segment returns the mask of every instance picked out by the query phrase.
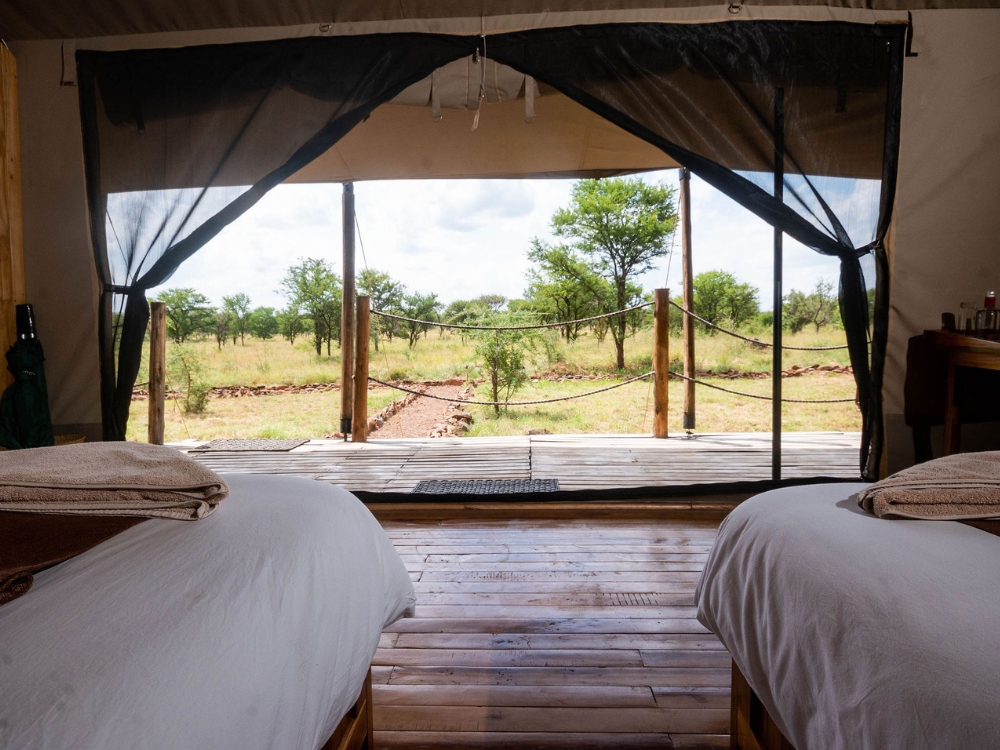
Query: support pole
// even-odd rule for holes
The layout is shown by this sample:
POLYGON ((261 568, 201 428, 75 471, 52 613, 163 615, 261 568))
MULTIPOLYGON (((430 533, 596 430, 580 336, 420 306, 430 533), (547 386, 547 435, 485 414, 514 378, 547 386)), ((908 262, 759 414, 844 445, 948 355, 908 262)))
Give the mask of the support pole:
POLYGON ((343 281, 341 335, 341 400, 340 431, 344 436, 344 440, 352 431, 352 421, 354 401, 354 386, 355 290, 355 203, 353 183, 343 183, 343 281))
POLYGON ((354 400, 352 434, 352 442, 367 442, 367 406, 369 367, 370 327, 370 296, 358 296, 357 301, 355 366, 354 379, 354 400))
POLYGON ((148 443, 163 446, 165 427, 165 391, 166 307, 165 303, 155 301, 150 303, 150 343, 148 397, 148 443))
MULTIPOLYGON (((773 287, 772 372, 772 480, 780 481, 782 474, 781 434, 782 423, 782 343, 783 283, 783 234, 780 228, 774 227, 773 287)), ((774 198, 783 203, 784 150, 784 90, 778 87, 775 91, 774 116, 774 198)))
MULTIPOLYGON (((680 171, 680 206, 682 233, 682 253, 683 303, 686 310, 694 311, 694 301, 690 196, 690 171, 683 167, 680 171)), ((684 374, 689 380, 685 381, 685 391, 683 421, 683 430, 695 430, 695 320, 687 315, 683 315, 684 356, 683 360, 684 374)))
POLYGON ((653 426, 655 438, 668 438, 668 399, 669 360, 669 289, 655 289, 654 294, 654 326, 653 377, 654 415, 653 426))
MULTIPOLYGON (((17 73, 15 57, 5 45, 0 43, 0 350, 5 351, 17 340, 16 327, 16 306, 26 302, 24 265, 20 146, 19 135, 17 73)), ((0 367, 0 392, 14 381, 13 375, 4 367, 0 367)))

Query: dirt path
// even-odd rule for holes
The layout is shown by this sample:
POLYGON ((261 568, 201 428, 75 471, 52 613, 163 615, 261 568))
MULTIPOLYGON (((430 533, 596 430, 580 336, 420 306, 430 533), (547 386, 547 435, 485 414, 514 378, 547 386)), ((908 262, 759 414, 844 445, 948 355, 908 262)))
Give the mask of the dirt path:
MULTIPOLYGON (((429 436, 430 430, 448 415, 449 402, 428 398, 419 397, 392 416, 372 434, 371 439, 425 438, 429 436)), ((463 386, 442 386, 428 386, 425 391, 434 395, 451 398, 458 398, 463 386)))

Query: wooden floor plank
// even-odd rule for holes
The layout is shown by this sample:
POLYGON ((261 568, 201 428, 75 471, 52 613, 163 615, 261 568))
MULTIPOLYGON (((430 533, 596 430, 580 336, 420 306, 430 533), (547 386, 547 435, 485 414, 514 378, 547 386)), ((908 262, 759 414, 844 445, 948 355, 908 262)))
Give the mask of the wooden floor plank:
POLYGON ((676 709, 615 707, 611 708, 512 707, 492 706, 406 706, 382 705, 374 717, 376 730, 393 731, 462 732, 601 732, 614 725, 626 727, 633 733, 720 733, 727 730, 729 722, 729 708, 703 709, 698 708, 676 709))
MULTIPOLYGON (((771 477, 771 437, 769 433, 722 433, 698 435, 695 439, 675 438, 660 440, 644 435, 559 435, 520 437, 389 440, 375 437, 364 445, 317 439, 291 452, 198 452, 191 455, 217 471, 280 474, 309 477, 343 486, 351 490, 408 492, 424 479, 557 479, 562 490, 606 489, 699 484, 710 482, 765 480, 771 477)), ((784 433, 782 461, 785 477, 831 476, 855 479, 859 474, 858 457, 859 433, 784 433)), ((195 444, 182 442, 175 447, 189 451, 195 444)))
POLYGON ((375 731, 375 743, 378 748, 416 750, 703 750, 722 750, 729 747, 729 735, 684 734, 564 733, 539 732, 535 733, 472 732, 408 732, 375 731))
POLYGON ((386 523, 386 529, 415 581, 416 616, 396 622, 382 635, 373 663, 376 740, 387 748, 698 748, 726 748, 729 717, 730 658, 720 642, 695 620, 694 589, 717 530, 717 522, 665 522, 563 521, 547 519, 534 521, 386 523))

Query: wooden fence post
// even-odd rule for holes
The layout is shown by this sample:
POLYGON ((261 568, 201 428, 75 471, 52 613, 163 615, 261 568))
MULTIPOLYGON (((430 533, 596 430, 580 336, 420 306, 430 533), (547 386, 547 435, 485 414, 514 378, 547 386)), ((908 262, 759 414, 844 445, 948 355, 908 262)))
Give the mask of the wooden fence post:
POLYGON ((165 426, 165 365, 166 331, 166 305, 162 302, 152 301, 150 305, 150 342, 148 400, 148 440, 150 444, 163 445, 165 426))
POLYGON ((668 426, 667 422, 668 410, 669 354, 669 289, 655 289, 654 294, 654 335, 653 368, 654 414, 653 429, 655 438, 668 438, 668 426))
POLYGON ((354 404, 352 422, 352 442, 367 442, 367 408, 369 365, 370 331, 370 296, 357 296, 355 365, 354 378, 354 404))

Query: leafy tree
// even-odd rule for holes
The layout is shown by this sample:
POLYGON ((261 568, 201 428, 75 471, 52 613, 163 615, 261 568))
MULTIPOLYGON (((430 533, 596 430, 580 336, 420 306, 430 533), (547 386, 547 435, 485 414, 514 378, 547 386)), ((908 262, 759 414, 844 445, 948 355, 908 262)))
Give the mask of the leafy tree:
MULTIPOLYGON (((694 304, 694 312, 715 325, 730 324, 737 329, 759 315, 758 289, 750 284, 740 282, 733 274, 719 270, 715 270, 697 274, 693 280, 694 304)), ((715 333, 715 329, 706 327, 709 333, 715 333)))
POLYGON ((263 340, 267 340, 273 337, 278 331, 278 321, 276 317, 274 308, 271 307, 259 306, 249 313, 248 320, 248 327, 253 336, 263 340))
POLYGON ((237 334, 239 336, 241 344, 245 344, 245 336, 249 327, 249 322, 251 299, 246 293, 239 293, 232 295, 223 297, 223 308, 232 315, 232 323, 231 334, 235 346, 237 334))
MULTIPOLYGON (((566 322, 602 313, 613 299, 609 282, 597 273, 572 250, 562 246, 554 247, 548 245, 535 238, 527 257, 538 265, 528 272, 529 286, 525 294, 535 311, 552 322, 566 322)), ((577 340, 582 324, 568 324, 559 330, 567 342, 577 340)))
MULTIPOLYGON (((426 294, 414 293, 403 296, 402 315, 409 318, 423 320, 433 320, 438 317, 438 312, 441 306, 436 294, 426 294)), ((423 323, 405 322, 404 327, 409 339, 409 348, 413 347, 421 334, 427 331, 431 326, 423 323)))
MULTIPOLYGON (((499 417, 500 409, 499 401, 508 402, 527 380, 525 367, 532 355, 545 345, 546 341, 539 330, 508 330, 478 331, 473 333, 476 340, 475 354, 486 373, 490 385, 495 414, 499 417)), ((521 312, 515 313, 509 312, 487 313, 477 321, 479 325, 500 326, 512 326, 529 324, 535 321, 532 315, 521 312)))
POLYGON ((305 330, 305 322, 298 308, 290 305, 286 309, 279 311, 276 315, 278 330, 282 336, 288 340, 291 345, 294 345, 295 338, 305 330))
POLYGON ((793 289, 784 301, 783 322, 793 333, 799 333, 806 325, 813 324, 817 333, 824 326, 833 322, 836 316, 838 301, 832 283, 819 279, 813 292, 807 295, 800 291, 793 289))
POLYGON ((341 280, 330 265, 323 259, 308 258, 299 260, 298 264, 289 268, 281 282, 279 292, 289 301, 289 305, 308 316, 312 321, 315 347, 317 356, 321 356, 323 342, 326 341, 327 357, 331 355, 331 340, 340 340, 341 300, 341 280))
MULTIPOLYGON (((403 299, 405 292, 405 286, 401 283, 392 279, 389 274, 375 269, 365 269, 359 275, 357 285, 360 294, 370 296, 373 309, 396 314, 401 312, 403 299)), ((379 345, 379 331, 384 331, 391 342, 396 329, 396 321, 379 317, 371 331, 372 340, 377 352, 379 345)))
POLYGON ((209 329, 214 325, 214 312, 207 297, 192 288, 171 288, 159 293, 158 300, 166 304, 167 324, 167 333, 175 343, 183 343, 194 333, 209 329))
MULTIPOLYGON (((552 220, 553 231, 559 236, 572 239, 574 248, 592 260, 595 270, 610 282, 614 290, 615 311, 628 308, 630 278, 650 270, 655 260, 668 254, 666 239, 674 232, 676 217, 673 188, 665 185, 650 185, 637 178, 582 179, 574 185, 570 207, 558 210, 552 220)), ((626 321, 622 316, 611 320, 610 326, 616 345, 616 364, 619 369, 624 369, 624 341, 626 334, 626 321)))
POLYGON ((217 341, 217 345, 220 350, 227 340, 232 321, 232 316, 230 312, 224 309, 215 309, 214 327, 213 332, 217 341))
POLYGON ((483 294, 471 301, 490 312, 500 312, 508 302, 507 298, 502 295, 496 294, 483 294))

